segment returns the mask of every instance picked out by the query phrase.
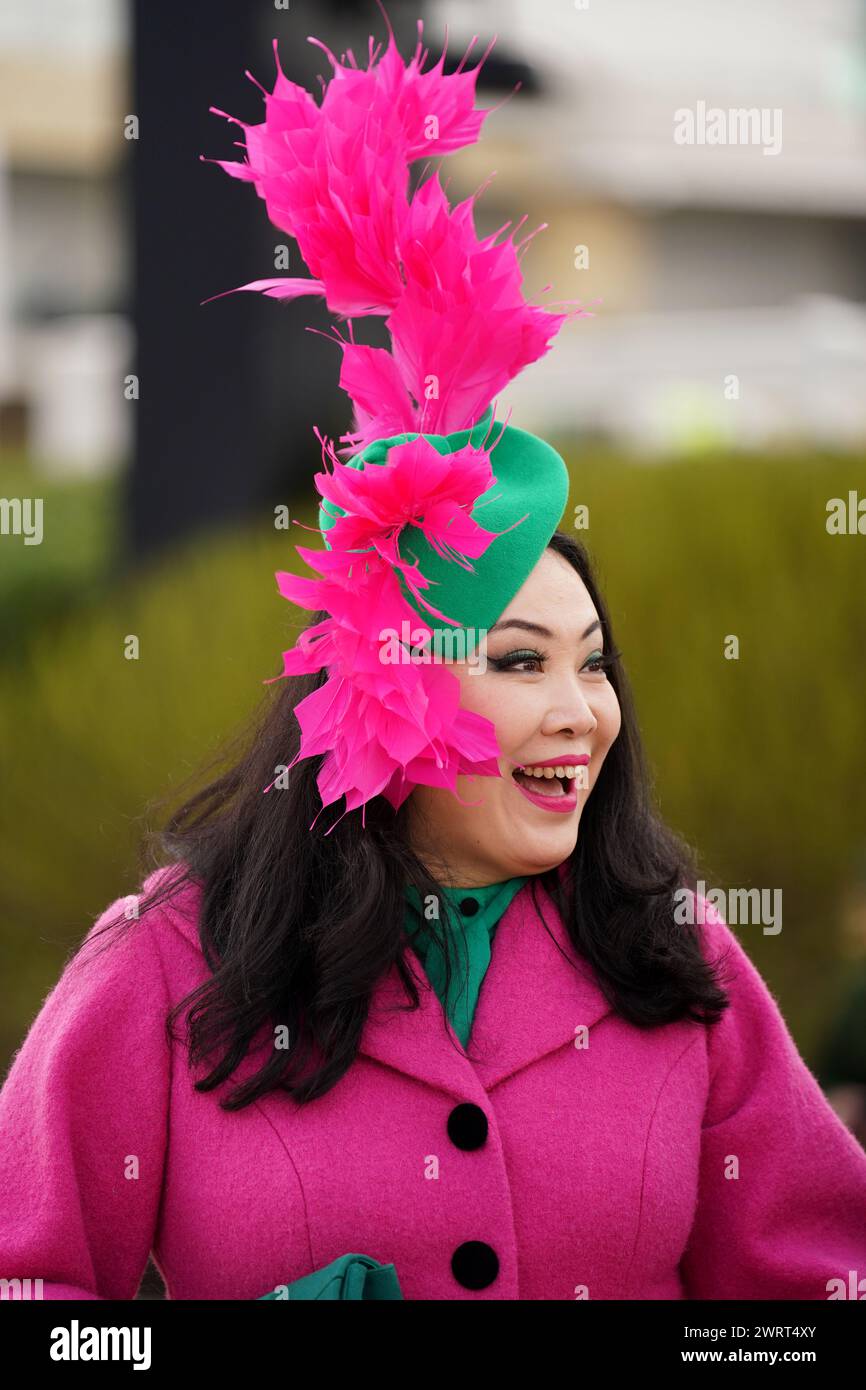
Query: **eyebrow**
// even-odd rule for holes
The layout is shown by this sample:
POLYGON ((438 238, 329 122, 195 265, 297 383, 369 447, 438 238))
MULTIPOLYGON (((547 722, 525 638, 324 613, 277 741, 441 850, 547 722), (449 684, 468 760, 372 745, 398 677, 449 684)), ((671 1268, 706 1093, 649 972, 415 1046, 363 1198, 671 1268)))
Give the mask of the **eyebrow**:
MULTIPOLYGON (((539 624, 515 618, 496 623, 487 631, 491 633, 509 628, 516 628, 543 636, 553 640, 556 636, 551 630, 539 624)), ((581 641, 585 639, 597 628, 601 629, 601 620, 595 619, 580 636, 581 641)))

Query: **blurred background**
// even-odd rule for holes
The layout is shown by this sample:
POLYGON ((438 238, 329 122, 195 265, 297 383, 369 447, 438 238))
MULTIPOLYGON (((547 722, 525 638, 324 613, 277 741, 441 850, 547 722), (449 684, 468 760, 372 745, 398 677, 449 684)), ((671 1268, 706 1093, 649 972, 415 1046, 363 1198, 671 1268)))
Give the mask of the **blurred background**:
MULTIPOLYGON (((866 5, 863 0, 656 0, 391 1, 388 8, 404 56, 412 50, 419 15, 435 61, 448 25, 451 69, 477 33, 476 55, 499 36, 479 82, 479 104, 494 107, 478 147, 446 160, 452 203, 497 173, 477 206, 482 234, 510 219, 546 224, 523 258, 528 293, 583 300, 596 315, 567 325, 552 351, 500 399, 516 424, 547 435, 567 459, 573 480, 568 514, 596 561, 632 682, 663 815, 697 849, 708 888, 782 890, 783 931, 741 924, 736 931, 777 998, 797 1044, 844 1118, 866 1143, 866 758, 866 5), (763 112, 762 137, 716 144, 701 138, 701 110, 763 112), (840 535, 827 531, 830 500, 841 498, 848 524, 840 535), (682 109, 695 113, 695 139, 675 138, 682 109)), ((174 7, 117 0, 0 0, 0 944, 0 1056, 4 1069, 73 947, 110 901, 139 887, 141 833, 159 823, 150 812, 245 723, 305 618, 278 596, 273 576, 310 537, 275 526, 275 507, 310 526, 319 449, 312 426, 337 437, 351 426, 335 346, 314 333, 332 321, 312 299, 285 306, 252 293, 201 301, 277 270, 287 241, 252 190, 200 158, 242 159, 240 129, 208 111, 212 104, 251 124, 264 119, 262 92, 243 73, 273 86, 275 36, 285 74, 315 90, 328 61, 307 34, 365 62, 368 35, 387 36, 374 0, 278 4, 191 0, 174 7)), ((304 273, 292 242, 287 273, 304 273)))

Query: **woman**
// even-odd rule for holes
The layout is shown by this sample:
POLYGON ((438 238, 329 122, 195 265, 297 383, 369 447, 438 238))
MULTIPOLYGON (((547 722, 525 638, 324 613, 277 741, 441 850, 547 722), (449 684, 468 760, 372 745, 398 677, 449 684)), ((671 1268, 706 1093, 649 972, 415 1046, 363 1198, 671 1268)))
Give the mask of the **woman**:
POLYGON ((866 1157, 833 1112, 799 1054, 766 987, 729 929, 709 909, 703 944, 674 920, 672 889, 694 878, 685 853, 649 811, 638 732, 621 663, 610 659, 611 625, 581 547, 559 532, 486 641, 487 670, 459 670, 470 707, 493 718, 504 750, 501 778, 461 779, 460 796, 419 787, 397 814, 379 799, 363 829, 357 814, 317 837, 308 832, 318 763, 303 761, 278 796, 261 796, 264 776, 283 760, 291 712, 319 679, 301 675, 283 685, 244 756, 174 817, 166 843, 185 857, 186 883, 176 867, 152 873, 141 897, 111 904, 43 1007, 0 1095, 0 1267, 21 1278, 42 1278, 46 1298, 133 1298, 151 1251, 172 1298, 258 1298, 278 1288, 290 1297, 336 1297, 349 1253, 396 1273, 377 1296, 444 1299, 830 1298, 850 1269, 864 1270, 866 1157), (457 907, 443 942, 469 984, 449 1011, 455 1033, 470 1022, 467 1058, 405 934, 424 920, 407 902, 407 883, 425 900, 457 907), (588 785, 573 792, 528 799, 509 773, 513 764, 578 763, 588 753, 588 785), (194 1052, 219 1044, 194 1084, 183 1042, 166 1043, 165 1015, 194 997, 194 1052), (708 964, 722 955, 727 963, 727 1008, 708 964), (212 976, 205 958, 212 944, 224 960, 212 976))
POLYGON ((341 67, 320 109, 280 76, 263 127, 247 130, 248 173, 297 238, 316 280, 281 282, 287 297, 319 284, 336 313, 387 311, 393 355, 342 344, 361 452, 317 478, 325 552, 301 552, 324 578, 278 577, 283 594, 317 611, 239 756, 170 820, 161 846, 171 860, 102 914, 35 1020, 0 1094, 0 1267, 10 1278, 42 1280, 45 1297, 133 1299, 150 1253, 174 1298, 640 1299, 833 1298, 866 1263, 866 1156, 833 1112, 798 1052, 770 993, 726 924, 698 897, 692 857, 653 812, 633 706, 605 607, 582 547, 556 528, 568 493, 564 463, 544 441, 508 426, 496 430, 484 405, 521 366, 542 354, 561 319, 523 303, 512 253, 477 240, 463 209, 449 210, 434 179, 409 198, 400 180, 418 147, 418 112, 437 115, 434 155, 476 137, 470 75, 404 69, 392 43, 366 72, 341 67), (378 268, 356 234, 341 247, 336 207, 384 208, 356 182, 366 173, 391 197, 369 244, 394 246, 378 268), (425 397, 411 364, 443 383, 458 342, 463 357, 447 393, 425 397), (364 144, 327 163, 308 151, 350 130, 364 144), (387 646, 409 614, 421 633, 387 646), (442 652, 455 632, 469 639, 457 659, 442 652), (344 804, 340 816, 320 825, 322 809, 344 804), (319 227, 311 191, 330 209, 319 227), (276 159, 286 161, 285 181, 274 190, 276 159), (695 927, 682 920, 682 898, 695 909, 695 927))

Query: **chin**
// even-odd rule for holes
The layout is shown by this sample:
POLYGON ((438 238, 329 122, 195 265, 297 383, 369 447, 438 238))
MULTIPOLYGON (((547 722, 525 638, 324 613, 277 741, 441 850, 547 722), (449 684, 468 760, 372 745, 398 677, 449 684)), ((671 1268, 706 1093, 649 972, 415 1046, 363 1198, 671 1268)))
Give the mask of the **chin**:
POLYGON ((571 855, 577 842, 577 837, 573 830, 568 834, 549 835, 543 838, 539 837, 531 846, 522 845, 522 860, 529 867, 512 870, 511 876, 528 873, 539 874, 555 868, 571 855))

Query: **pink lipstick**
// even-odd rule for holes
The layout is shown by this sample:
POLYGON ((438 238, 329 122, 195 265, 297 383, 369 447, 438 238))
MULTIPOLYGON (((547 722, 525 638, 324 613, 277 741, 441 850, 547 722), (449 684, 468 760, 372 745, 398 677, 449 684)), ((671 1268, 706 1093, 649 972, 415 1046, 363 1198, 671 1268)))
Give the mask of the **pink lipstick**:
MULTIPOLYGON (((572 779, 559 778, 543 779, 545 783, 552 781, 557 783, 563 790, 543 792, 532 790, 530 777, 521 778, 512 774, 512 779, 519 792, 528 800, 540 808, 565 814, 574 810, 577 805, 577 787, 572 779)), ((567 767, 586 766, 590 760, 589 754, 568 754, 558 759, 545 759, 516 765, 514 771, 518 772, 524 767, 567 767)))

